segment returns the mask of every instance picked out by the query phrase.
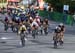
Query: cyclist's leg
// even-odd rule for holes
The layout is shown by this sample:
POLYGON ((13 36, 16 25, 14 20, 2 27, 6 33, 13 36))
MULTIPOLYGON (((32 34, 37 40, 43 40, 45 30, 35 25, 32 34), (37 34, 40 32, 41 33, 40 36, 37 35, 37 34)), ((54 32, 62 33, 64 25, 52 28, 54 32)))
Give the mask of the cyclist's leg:
POLYGON ((5 23, 4 28, 5 31, 9 30, 8 29, 8 25, 9 24, 5 23))
POLYGON ((35 35, 38 35, 38 28, 36 28, 33 30, 35 35))
POLYGON ((61 31, 60 40, 60 45, 63 45, 64 35, 61 31))
POLYGON ((48 34, 47 29, 46 27, 44 30, 45 35, 47 35, 48 34))
POLYGON ((57 48, 58 40, 56 36, 54 38, 54 48, 57 48))
POLYGON ((32 31, 32 36, 35 40, 35 32, 37 31, 33 30, 32 31))
POLYGON ((25 38, 24 40, 25 36, 24 34, 21 34, 21 40, 22 46, 25 46, 25 38))
POLYGON ((28 28, 28 33, 31 34, 31 27, 28 28))
POLYGON ((58 39, 57 34, 57 32, 54 37, 53 35, 54 44, 54 48, 57 48, 58 39))
POLYGON ((43 34, 43 29, 40 30, 41 34, 43 34))

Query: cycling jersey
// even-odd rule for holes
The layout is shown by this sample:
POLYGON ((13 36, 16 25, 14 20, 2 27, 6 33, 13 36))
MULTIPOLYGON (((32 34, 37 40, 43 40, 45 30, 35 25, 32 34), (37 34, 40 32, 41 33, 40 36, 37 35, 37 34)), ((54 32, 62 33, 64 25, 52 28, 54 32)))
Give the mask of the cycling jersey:
POLYGON ((61 29, 61 31, 64 31, 64 26, 60 26, 59 24, 59 26, 61 29))
POLYGON ((38 27, 39 26, 37 22, 33 21, 35 22, 32 22, 31 26, 35 25, 36 26, 38 27))
POLYGON ((61 28, 60 27, 56 27, 55 32, 56 33, 60 33, 61 32, 61 28))
POLYGON ((25 25, 23 25, 20 27, 20 31, 24 30, 25 32, 26 28, 25 25))
POLYGON ((61 31, 62 30, 56 29, 55 28, 55 33, 60 33, 61 31))
POLYGON ((26 32, 26 28, 25 25, 21 25, 23 26, 20 26, 18 34, 19 32, 19 34, 24 32, 25 30, 26 32))

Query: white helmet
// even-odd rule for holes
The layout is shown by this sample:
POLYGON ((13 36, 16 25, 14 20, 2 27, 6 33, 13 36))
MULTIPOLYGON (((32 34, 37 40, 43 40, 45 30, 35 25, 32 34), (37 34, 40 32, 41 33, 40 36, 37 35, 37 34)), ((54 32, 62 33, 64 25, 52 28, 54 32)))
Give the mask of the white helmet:
POLYGON ((59 26, 56 26, 56 30, 58 27, 59 26))
POLYGON ((31 20, 34 18, 30 17, 31 20))
POLYGON ((56 29, 62 30, 61 29, 61 28, 57 26, 56 25, 56 29))
POLYGON ((25 25, 22 25, 23 28, 25 28, 25 25))
POLYGON ((62 26, 65 24, 61 23, 58 25, 62 26))

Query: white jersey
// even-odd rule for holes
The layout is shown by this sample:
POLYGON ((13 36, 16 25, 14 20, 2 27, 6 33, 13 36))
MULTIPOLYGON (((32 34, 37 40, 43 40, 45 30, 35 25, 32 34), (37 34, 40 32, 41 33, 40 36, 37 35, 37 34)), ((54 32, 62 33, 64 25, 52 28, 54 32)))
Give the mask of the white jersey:
POLYGON ((25 25, 22 25, 23 28, 25 28, 25 25))
POLYGON ((34 25, 38 27, 39 26, 37 22, 35 21, 33 21, 31 25, 32 27, 34 25))
POLYGON ((38 21, 40 24, 40 19, 39 18, 35 20, 38 21))

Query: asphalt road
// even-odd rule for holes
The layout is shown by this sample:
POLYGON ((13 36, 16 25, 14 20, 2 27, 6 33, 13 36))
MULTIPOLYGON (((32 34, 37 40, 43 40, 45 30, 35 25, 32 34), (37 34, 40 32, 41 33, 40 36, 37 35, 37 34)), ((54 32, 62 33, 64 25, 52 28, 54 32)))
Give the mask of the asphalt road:
MULTIPOLYGON (((62 46, 60 46, 56 49, 53 48, 52 32, 53 30, 51 29, 54 29, 56 25, 60 24, 59 23, 51 21, 50 24, 49 33, 46 37, 46 35, 39 35, 35 38, 37 39, 33 39, 31 35, 32 34, 27 35, 28 38, 27 39, 25 45, 26 43, 25 47, 22 47, 20 43, 20 39, 18 35, 17 37, 17 34, 12 32, 10 28, 6 33, 3 29, 4 29, 3 25, 4 26, 0 21, 0 53, 75 53, 75 32, 74 34, 75 30, 74 28, 75 26, 71 26, 65 25, 66 27, 66 31, 64 39, 64 45, 62 46)), ((3 15, 0 16, 4 18, 1 18, 1 19, 5 18, 3 16, 3 15)))

